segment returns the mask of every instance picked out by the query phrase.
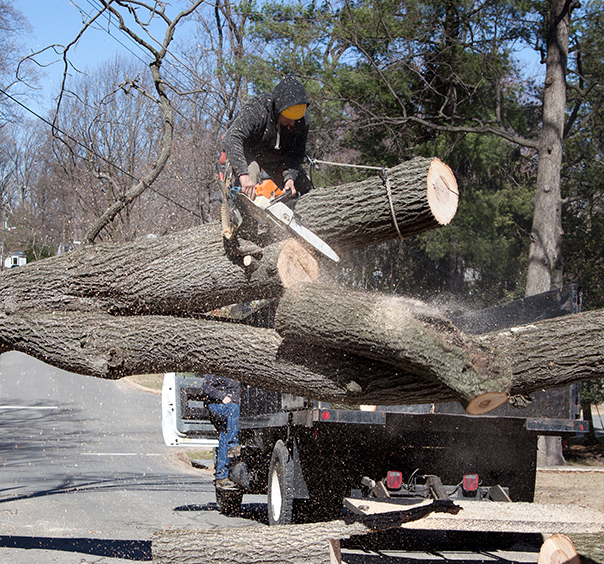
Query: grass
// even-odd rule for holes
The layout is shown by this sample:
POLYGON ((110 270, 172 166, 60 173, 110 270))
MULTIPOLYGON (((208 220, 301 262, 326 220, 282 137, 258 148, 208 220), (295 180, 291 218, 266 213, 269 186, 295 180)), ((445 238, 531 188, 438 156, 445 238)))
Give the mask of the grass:
POLYGON ((604 533, 595 533, 591 534, 572 534, 568 535, 571 539, 578 553, 582 556, 581 560, 583 564, 604 564, 604 533))
POLYGON ((213 449, 197 449, 193 451, 187 451, 186 454, 190 459, 196 460, 200 459, 209 460, 213 460, 213 449))
POLYGON ((140 386, 154 390, 161 390, 163 385, 163 374, 144 374, 142 375, 136 375, 128 377, 126 379, 140 386))

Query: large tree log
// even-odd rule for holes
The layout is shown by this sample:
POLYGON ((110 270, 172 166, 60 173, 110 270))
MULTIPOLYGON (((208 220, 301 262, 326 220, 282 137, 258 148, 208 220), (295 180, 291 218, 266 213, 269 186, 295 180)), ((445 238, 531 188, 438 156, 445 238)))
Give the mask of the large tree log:
POLYGON ((388 240, 400 236, 404 238, 446 225, 450 222, 456 213, 459 193, 455 178, 450 168, 439 160, 418 157, 386 171, 386 178, 373 177, 366 180, 332 188, 325 188, 311 192, 312 198, 302 196, 296 207, 296 213, 304 224, 339 250, 353 249, 388 240))
POLYGON ((390 364, 407 373, 414 374, 421 380, 433 381, 452 389, 469 414, 483 414, 507 401, 512 381, 510 361, 504 356, 497 354, 497 350, 485 349, 477 344, 476 340, 462 335, 451 322, 421 302, 366 293, 347 292, 341 288, 300 283, 287 290, 281 299, 275 322, 276 331, 287 339, 303 342, 312 346, 323 345, 390 364))
POLYGON ((330 564, 329 541, 367 533, 367 528, 360 523, 346 524, 342 520, 333 522, 267 527, 251 527, 211 530, 189 530, 159 531, 153 534, 152 544, 153 564, 204 564, 209 563, 232 564, 251 564, 274 563, 299 564, 330 564))
POLYGON ((283 283, 277 266, 282 255, 286 258, 285 281, 292 268, 298 269, 298 277, 310 280, 317 277, 316 261, 295 239, 277 243, 265 248, 262 258, 248 268, 243 267, 242 258, 226 254, 219 224, 211 224, 158 238, 144 239, 121 245, 103 244, 83 247, 71 253, 34 262, 22 267, 4 272, 0 278, 1 311, 10 314, 32 311, 79 311, 102 312, 117 315, 183 315, 211 310, 226 305, 273 297, 282 291, 283 283), (293 254, 297 259, 287 260, 293 254))
MULTIPOLYGON (((602 311, 572 316, 476 338, 459 335, 444 319, 401 301, 380 301, 380 317, 376 318, 376 310, 363 295, 344 301, 350 334, 346 346, 329 328, 342 321, 336 311, 330 318, 312 318, 314 296, 284 303, 282 332, 287 335, 286 341, 274 331, 161 315, 157 313, 182 316, 225 304, 281 294, 295 279, 317 277, 315 260, 295 241, 274 243, 248 268, 226 255, 218 224, 166 237, 117 246, 100 245, 12 270, 0 276, 0 351, 19 350, 67 370, 110 379, 143 372, 190 371, 221 373, 264 388, 345 403, 410 404, 461 400, 468 407, 475 393, 505 394, 509 388, 503 359, 507 358, 512 375, 511 395, 603 376, 602 311), (293 265, 297 269, 291 280, 285 278, 293 265), (295 315, 298 306, 308 319, 295 315), (307 334, 301 343, 297 331, 307 334), (383 330, 394 325, 397 331, 383 330)), ((341 188, 317 190, 299 202, 303 221, 322 234, 320 224, 346 248, 398 235, 394 222, 385 221, 390 209, 388 186, 402 235, 438 225, 425 187, 440 184, 446 194, 452 194, 441 174, 430 184, 431 159, 400 166, 419 170, 411 190, 421 204, 401 210, 396 201, 412 198, 398 190, 397 171, 389 171, 387 183, 364 187, 344 205, 349 215, 338 212, 313 222, 309 198, 328 198, 320 207, 322 212, 330 200, 344 206, 341 188), (353 230, 379 207, 380 211, 361 232, 353 230)))
POLYGON ((598 310, 569 315, 507 330, 498 331, 481 336, 478 340, 483 345, 508 355, 512 363, 512 385, 510 393, 520 395, 543 389, 563 386, 590 379, 604 377, 604 310, 598 310))
POLYGON ((135 374, 186 371, 222 374, 261 388, 345 403, 429 403, 433 401, 454 401, 458 398, 446 387, 433 382, 420 383, 415 375, 402 373, 387 365, 331 349, 289 345, 273 330, 225 322, 155 316, 118 317, 102 314, 56 312, 51 314, 0 316, 0 350, 18 350, 65 370, 101 378, 113 379, 135 374))
MULTIPOLYGON (((209 311, 225 305, 278 296, 292 280, 317 278, 316 260, 299 245, 293 253, 291 244, 277 243, 266 248, 260 260, 253 260, 251 266, 244 266, 242 257, 226 252, 220 224, 212 224, 159 238, 138 240, 124 245, 99 245, 85 247, 68 254, 39 261, 5 272, 0 278, 0 311, 13 314, 27 309, 96 311, 122 315, 177 315, 209 311)), ((450 221, 457 208, 457 187, 451 171, 440 160, 419 158, 389 169, 388 174, 394 218, 386 190, 379 178, 345 186, 317 189, 301 197, 296 210, 305 224, 336 247, 350 248, 363 246, 397 236, 395 220, 403 237, 438 227, 450 221)))
MULTIPOLYGON (((184 371, 216 372, 262 388, 344 403, 389 405, 457 401, 460 395, 443 383, 423 378, 393 366, 335 348, 285 341, 275 331, 228 323, 154 316, 118 317, 108 315, 56 312, 45 314, 9 316, 0 313, 0 351, 19 350, 59 367, 75 372, 105 378, 117 378, 136 373, 184 371)), ((604 310, 555 318, 515 329, 471 338, 474 346, 483 351, 486 361, 506 354, 512 370, 511 394, 524 396, 534 391, 604 376, 604 310)), ((395 352, 406 362, 402 339, 395 352)), ((407 341, 412 350, 405 356, 412 358, 417 345, 407 341)), ((436 328, 424 325, 425 334, 429 335, 436 328)), ((415 322, 402 320, 402 325, 411 326, 415 322)), ((395 357, 384 347, 384 356, 395 357)), ((443 339, 444 350, 451 346, 443 339)), ((408 315, 417 308, 408 307, 408 315)), ((438 338, 430 337, 437 344, 438 338)))

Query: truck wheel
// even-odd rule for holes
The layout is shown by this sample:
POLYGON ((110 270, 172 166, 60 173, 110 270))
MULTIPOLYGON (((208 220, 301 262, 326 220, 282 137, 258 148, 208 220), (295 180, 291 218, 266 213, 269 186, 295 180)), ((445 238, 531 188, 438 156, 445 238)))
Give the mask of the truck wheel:
POLYGON ((226 516, 234 516, 240 513, 243 494, 243 491, 226 491, 223 489, 216 488, 215 493, 218 510, 220 513, 226 516))
POLYGON ((269 467, 268 482, 268 497, 267 502, 269 526, 279 525, 292 524, 293 485, 293 461, 288 450, 283 441, 278 440, 274 446, 269 467))

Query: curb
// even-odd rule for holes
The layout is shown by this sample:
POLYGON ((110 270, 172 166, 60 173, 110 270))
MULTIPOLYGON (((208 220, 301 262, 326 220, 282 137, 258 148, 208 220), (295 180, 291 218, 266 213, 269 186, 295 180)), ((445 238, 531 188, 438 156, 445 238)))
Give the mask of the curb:
POLYGON ((570 465, 568 466, 544 467, 538 467, 537 472, 579 472, 577 473, 586 472, 604 472, 604 466, 576 466, 570 465))
POLYGON ((134 388, 139 390, 157 395, 162 395, 162 390, 160 389, 149 388, 141 385, 133 381, 128 379, 130 377, 125 377, 119 380, 119 381, 134 388))

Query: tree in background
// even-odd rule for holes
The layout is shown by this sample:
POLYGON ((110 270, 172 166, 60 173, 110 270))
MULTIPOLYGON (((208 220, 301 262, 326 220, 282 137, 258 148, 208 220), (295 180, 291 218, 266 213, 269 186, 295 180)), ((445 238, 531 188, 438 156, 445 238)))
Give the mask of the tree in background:
MULTIPOLYGON (((600 12, 601 2, 591 2, 575 13, 578 3, 559 0, 548 2, 396 2, 389 0, 343 2, 331 10, 308 2, 295 8, 271 3, 265 13, 282 18, 260 20, 266 41, 274 44, 273 67, 296 69, 321 83, 318 105, 332 107, 332 131, 345 122, 336 143, 330 143, 331 154, 347 155, 365 164, 389 165, 416 155, 439 155, 453 167, 462 189, 462 204, 453 225, 439 233, 426 235, 404 245, 424 256, 416 266, 434 270, 434 274, 407 270, 410 278, 432 284, 427 293, 444 290, 480 295, 486 304, 543 291, 562 284, 562 204, 571 201, 560 194, 563 141, 571 139, 581 127, 597 118, 592 105, 600 90, 601 78, 595 72, 588 75, 580 65, 588 41, 595 61, 601 52, 594 36, 597 25, 581 25, 600 12), (541 59, 546 77, 532 80, 516 53, 530 47, 541 59), (313 15, 313 28, 297 25, 296 14, 313 15), (567 84, 570 94, 566 104, 567 84)), ((412 265, 407 253, 402 260, 412 265)), ((317 135, 331 129, 327 124, 317 135)))
POLYGON ((604 79, 604 42, 601 31, 604 20, 604 12, 593 7, 577 24, 578 32, 573 38, 571 57, 577 72, 567 92, 576 126, 572 135, 568 135, 565 144, 565 163, 563 169, 563 216, 564 238, 563 248, 565 260, 564 272, 566 281, 579 283, 583 289, 586 302, 590 308, 604 308, 604 256, 602 252, 604 232, 604 180, 602 176, 602 151, 604 147, 604 90, 601 85, 604 79))
MULTIPOLYGON (((8 93, 21 97, 24 93, 24 88, 20 88, 21 84, 15 77, 15 70, 23 54, 24 47, 20 42, 21 37, 31 31, 31 27, 27 19, 11 0, 0 0, 0 91, 0 128, 7 122, 15 119, 19 112, 19 108, 13 104, 7 96, 8 93)), ((30 86, 35 86, 37 77, 34 67, 29 64, 24 64, 21 69, 22 80, 26 80, 30 86)))

